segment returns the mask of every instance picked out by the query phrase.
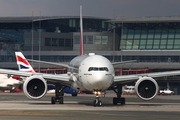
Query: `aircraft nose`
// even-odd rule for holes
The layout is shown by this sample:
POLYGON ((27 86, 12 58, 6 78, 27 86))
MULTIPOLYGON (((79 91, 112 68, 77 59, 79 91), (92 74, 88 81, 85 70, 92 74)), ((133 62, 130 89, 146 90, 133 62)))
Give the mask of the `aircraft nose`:
POLYGON ((91 81, 90 79, 90 83, 93 89, 96 90, 94 89, 99 90, 103 90, 108 88, 112 83, 112 75, 107 75, 103 73, 100 73, 92 75, 95 76, 91 81))

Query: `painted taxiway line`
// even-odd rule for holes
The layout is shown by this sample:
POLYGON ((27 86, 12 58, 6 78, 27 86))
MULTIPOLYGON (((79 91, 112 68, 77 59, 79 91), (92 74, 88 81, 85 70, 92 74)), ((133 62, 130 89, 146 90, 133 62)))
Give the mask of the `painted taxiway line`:
POLYGON ((53 105, 46 101, 1 101, 0 104, 0 110, 79 110, 94 111, 98 110, 103 111, 110 111, 108 110, 115 111, 172 111, 180 111, 180 105, 179 103, 174 104, 164 103, 143 103, 144 104, 134 103, 130 102, 129 104, 127 101, 127 104, 122 106, 120 105, 115 106, 115 105, 110 104, 106 104, 100 107, 96 107, 92 106, 93 105, 89 103, 87 104, 80 104, 76 102, 70 101, 63 104, 55 104, 53 105))

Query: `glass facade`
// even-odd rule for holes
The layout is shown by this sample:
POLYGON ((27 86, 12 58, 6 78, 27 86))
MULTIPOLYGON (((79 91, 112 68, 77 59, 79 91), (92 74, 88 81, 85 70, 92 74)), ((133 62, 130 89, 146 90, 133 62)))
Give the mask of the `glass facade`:
MULTIPOLYGON (((142 62, 175 62, 179 63, 180 61, 180 56, 174 56, 176 55, 171 56, 159 55, 151 55, 153 56, 149 55, 143 55, 129 56, 125 55, 127 56, 122 56, 122 59, 123 61, 136 60, 136 61, 141 63, 142 62)), ((114 62, 118 62, 121 61, 121 56, 114 56, 114 62)), ((104 56, 106 57, 111 61, 113 61, 113 57, 111 56, 104 56)))
POLYGON ((127 23, 121 24, 119 25, 123 27, 122 37, 119 50, 120 49, 127 50, 135 50, 133 49, 140 50, 175 50, 180 49, 180 22, 163 22, 161 23, 127 23))
MULTIPOLYGON (((38 45, 39 33, 39 32, 46 33, 64 33, 79 32, 80 26, 78 17, 73 18, 67 17, 68 18, 56 17, 46 17, 41 17, 42 21, 39 21, 40 18, 22 17, 14 17, 10 18, 6 17, 8 18, 0 18, 0 44, 7 44, 8 48, 12 50, 16 50, 14 48, 16 44, 19 44, 19 47, 23 47, 23 46, 26 40, 27 44, 31 45, 32 37, 31 35, 33 30, 34 36, 34 46, 38 45), (26 32, 27 33, 31 34, 28 37, 24 36, 26 32), (34 19, 33 23, 32 19, 34 19)), ((90 18, 86 17, 88 18, 83 18, 83 26, 84 32, 94 32, 107 31, 108 29, 109 23, 105 22, 109 19, 104 19, 90 18)), ((60 46, 65 45, 72 46, 73 41, 68 39, 64 38, 60 39, 58 38, 46 38, 45 43, 46 46, 58 46, 58 43, 60 46), (58 42, 63 40, 62 39, 66 39, 64 40, 65 44, 61 43, 58 42), (48 41, 48 39, 50 40, 52 41, 48 41), (70 41, 70 43, 67 42, 70 41)), ((92 38, 88 36, 89 40, 88 43, 91 44, 92 42, 92 38)))
MULTIPOLYGON (((113 43, 114 41, 115 51, 126 50, 180 50, 180 20, 173 23, 173 18, 171 20, 160 22, 162 21, 140 21, 130 22, 126 21, 122 23, 115 23, 116 28, 115 29, 111 23, 107 21, 110 19, 104 19, 89 17, 84 17, 83 20, 83 29, 85 33, 83 37, 85 46, 90 50, 99 51, 112 51, 113 43), (114 38, 114 29, 116 33, 114 38)), ((0 53, 0 62, 8 62, 15 61, 14 55, 14 51, 22 50, 23 51, 31 51, 32 45, 32 33, 34 33, 33 40, 34 51, 38 52, 39 48, 39 33, 42 32, 41 45, 41 51, 71 51, 79 49, 79 17, 51 17, 43 17, 43 19, 40 23, 39 18, 24 17, 20 18, 0 18, 0 51, 6 51, 6 54, 0 53), (31 20, 34 19, 34 22, 31 20), (71 36, 73 37, 66 37, 71 36)), ((179 62, 180 60, 179 55, 167 55, 167 56, 158 54, 157 56, 153 55, 135 55, 137 56, 123 55, 122 60, 130 60, 135 59, 140 62, 165 62, 169 61, 174 62, 179 62)), ((57 57, 59 62, 69 62, 74 56, 69 53, 69 56, 63 55, 59 56, 57 55, 53 56, 53 55, 46 53, 49 55, 43 55, 41 60, 50 61, 57 61, 57 57)), ((113 53, 109 53, 111 54, 105 56, 111 61, 120 61, 122 56, 115 55, 113 58, 113 53)), ((34 56, 34 59, 37 58, 39 57, 34 56)), ((27 56, 30 58, 32 56, 27 56)))
MULTIPOLYGON (((6 55, 0 53, 0 61, 3 62, 10 62, 15 61, 14 56, 14 51, 31 51, 32 49, 32 42, 33 44, 33 50, 38 52, 39 48, 39 38, 41 41, 41 50, 48 51, 68 50, 72 51, 73 49, 73 45, 75 44, 79 44, 79 36, 73 37, 73 32, 79 32, 80 26, 79 17, 60 17, 56 16, 58 17, 40 17, 42 18, 34 17, 35 18, 29 17, 10 17, 0 18, 0 51, 6 51, 5 53, 6 55), (41 39, 40 36, 40 31, 41 33, 41 39), (42 21, 38 20, 42 19, 42 21), (72 37, 68 37, 71 35, 72 37)), ((83 26, 84 32, 96 32, 107 31, 110 23, 106 22, 109 19, 103 19, 90 17, 86 17, 84 18, 83 19, 83 26)), ((93 35, 86 35, 88 36, 84 36, 84 43, 92 45, 95 44, 93 35)), ((64 61, 71 60, 72 56, 60 56, 61 60, 64 61)), ((51 58, 47 60, 49 61, 56 61, 54 56, 49 55, 45 56, 42 56, 42 58, 50 57, 51 58)), ((106 37, 102 36, 102 44, 107 44, 107 35, 106 37)), ((33 57, 36 58, 36 56, 33 57)))

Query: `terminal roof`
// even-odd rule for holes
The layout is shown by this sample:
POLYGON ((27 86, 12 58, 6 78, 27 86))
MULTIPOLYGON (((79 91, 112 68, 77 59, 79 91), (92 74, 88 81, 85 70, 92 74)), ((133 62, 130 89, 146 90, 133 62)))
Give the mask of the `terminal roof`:
POLYGON ((134 18, 126 18, 112 19, 107 22, 114 23, 157 23, 162 22, 160 23, 165 22, 180 22, 180 16, 171 16, 167 17, 148 17, 134 18))

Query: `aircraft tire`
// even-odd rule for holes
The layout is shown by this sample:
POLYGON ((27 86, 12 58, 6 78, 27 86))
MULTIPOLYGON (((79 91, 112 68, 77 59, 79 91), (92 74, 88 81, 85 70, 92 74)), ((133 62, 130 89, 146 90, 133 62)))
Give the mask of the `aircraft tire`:
POLYGON ((101 107, 102 105, 102 103, 99 99, 98 104, 98 106, 101 107))
POLYGON ((56 100, 55 97, 51 97, 51 104, 55 104, 56 100))
POLYGON ((100 100, 96 101, 98 100, 94 100, 93 103, 93 105, 94 107, 99 106, 99 107, 102 106, 102 102, 100 100))
POLYGON ((113 99, 113 105, 117 105, 118 101, 118 100, 115 96, 113 99))
POLYGON ((60 97, 59 100, 59 104, 63 104, 64 102, 64 101, 63 97, 60 97))
POLYGON ((125 105, 125 98, 121 97, 123 98, 120 98, 120 100, 121 102, 120 101, 121 105, 125 105))
POLYGON ((72 93, 72 96, 75 97, 77 96, 77 93, 72 93))
POLYGON ((121 97, 123 98, 118 98, 114 97, 113 100, 113 105, 117 105, 117 103, 120 103, 121 105, 125 105, 125 98, 121 97))
POLYGON ((93 106, 96 107, 96 100, 93 101, 93 106))

